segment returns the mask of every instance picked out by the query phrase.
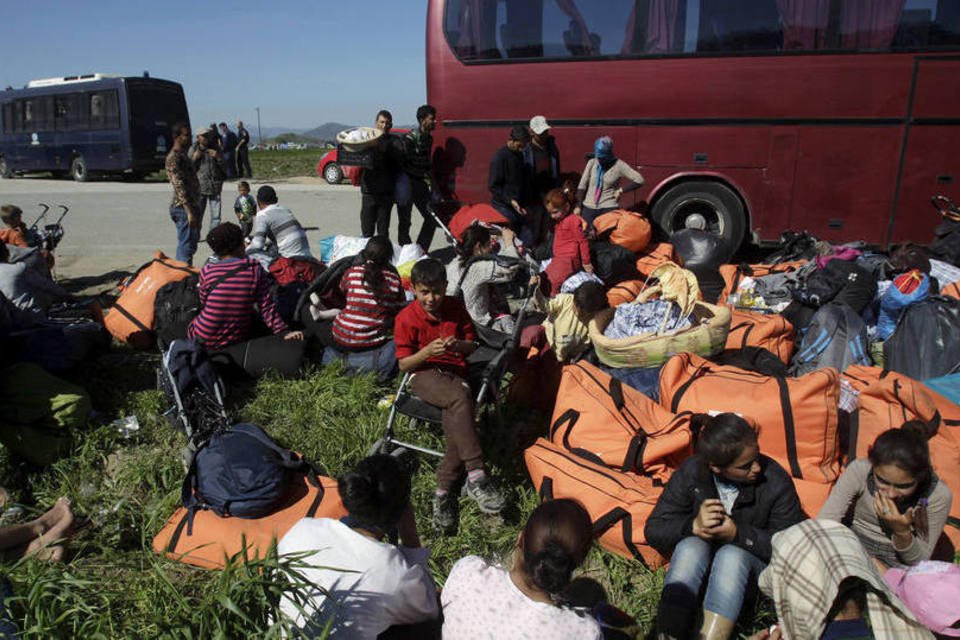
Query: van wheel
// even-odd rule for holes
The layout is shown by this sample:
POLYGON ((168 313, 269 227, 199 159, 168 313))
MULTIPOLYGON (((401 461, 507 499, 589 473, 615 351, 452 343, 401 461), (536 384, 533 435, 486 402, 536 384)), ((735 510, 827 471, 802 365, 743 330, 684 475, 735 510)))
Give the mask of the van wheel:
POLYGON ((334 162, 330 162, 323 168, 323 174, 326 181, 330 184, 340 184, 343 179, 343 172, 339 165, 334 162))
POLYGON ((719 182, 695 181, 681 183, 669 189, 654 204, 652 214, 654 221, 669 235, 686 228, 692 228, 705 230, 721 238, 724 243, 722 257, 725 262, 741 247, 746 231, 746 217, 743 203, 734 191, 719 182))
POLYGON ((88 180, 89 176, 85 161, 82 156, 78 156, 71 162, 70 174, 76 182, 85 182, 88 180))
POLYGON ((13 175, 6 161, 3 157, 0 157, 0 178, 5 179, 11 178, 13 175))

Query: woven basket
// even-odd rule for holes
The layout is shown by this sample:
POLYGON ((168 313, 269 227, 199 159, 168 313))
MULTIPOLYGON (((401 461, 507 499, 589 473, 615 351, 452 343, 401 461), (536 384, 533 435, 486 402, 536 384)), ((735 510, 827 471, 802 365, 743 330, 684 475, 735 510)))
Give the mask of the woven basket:
POLYGON ((357 127, 344 130, 337 134, 337 142, 349 151, 358 152, 375 145, 383 134, 382 130, 370 127, 357 127), (347 140, 347 135, 354 130, 361 130, 366 132, 371 137, 361 142, 352 142, 347 140))
POLYGON ((652 368, 662 366, 673 354, 688 352, 704 357, 715 355, 724 349, 731 322, 731 310, 727 307, 697 301, 692 312, 694 326, 665 334, 646 334, 620 339, 607 338, 603 333, 615 313, 613 308, 598 312, 589 323, 589 335, 600 361, 608 366, 619 368, 630 368, 637 367, 652 368))

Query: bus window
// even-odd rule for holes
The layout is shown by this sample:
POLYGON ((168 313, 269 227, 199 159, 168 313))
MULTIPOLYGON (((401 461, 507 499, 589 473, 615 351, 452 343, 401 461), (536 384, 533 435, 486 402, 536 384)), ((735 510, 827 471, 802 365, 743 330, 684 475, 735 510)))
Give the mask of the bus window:
POLYGON ((23 100, 23 118, 22 131, 32 131, 35 129, 34 106, 34 100, 23 100))
POLYGON ((119 113, 117 92, 113 90, 100 92, 92 93, 89 94, 89 119, 90 127, 96 129, 119 128, 119 113))
POLYGON ((960 43, 960 4, 954 0, 907 0, 904 5, 898 28, 893 41, 893 49, 909 49, 947 47, 956 48, 960 43))
POLYGON ((13 116, 12 120, 13 128, 13 132, 19 133, 24 131, 24 119, 23 115, 24 105, 24 100, 17 100, 12 103, 13 111, 13 116))
POLYGON ((701 0, 699 10, 699 31, 697 51, 708 52, 772 52, 780 50, 783 43, 783 36, 777 0, 740 0, 734 3, 723 0, 701 0))
POLYGON ((7 102, 3 104, 2 114, 3 126, 3 133, 8 134, 14 131, 12 122, 13 114, 13 107, 11 102, 7 102))
POLYGON ((667 1, 675 4, 678 0, 451 0, 447 5, 445 19, 446 37, 455 53, 463 60, 532 59, 580 58, 621 54, 625 50, 632 51, 637 32, 635 26, 638 7, 667 1))

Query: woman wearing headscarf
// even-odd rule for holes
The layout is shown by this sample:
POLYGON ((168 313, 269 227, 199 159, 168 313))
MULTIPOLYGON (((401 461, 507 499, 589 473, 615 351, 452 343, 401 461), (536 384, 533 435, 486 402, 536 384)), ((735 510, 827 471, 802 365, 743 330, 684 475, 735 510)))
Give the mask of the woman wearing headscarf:
POLYGON ((587 161, 578 186, 577 195, 578 205, 574 213, 581 216, 592 228, 594 218, 600 215, 619 208, 619 199, 621 195, 639 188, 644 184, 644 177, 627 163, 617 158, 614 153, 612 140, 608 135, 595 140, 594 149, 594 157, 587 161), (619 185, 625 177, 630 182, 625 188, 619 185))

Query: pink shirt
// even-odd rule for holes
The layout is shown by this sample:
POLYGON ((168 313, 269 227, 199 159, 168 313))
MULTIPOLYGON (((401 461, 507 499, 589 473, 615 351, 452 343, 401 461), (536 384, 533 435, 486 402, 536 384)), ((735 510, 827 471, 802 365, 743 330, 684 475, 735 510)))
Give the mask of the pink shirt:
POLYGON ((466 556, 455 564, 441 592, 441 601, 444 617, 443 640, 545 640, 597 640, 603 637, 599 625, 589 614, 582 614, 575 610, 532 600, 522 593, 510 578, 508 571, 488 564, 478 556, 466 556))

